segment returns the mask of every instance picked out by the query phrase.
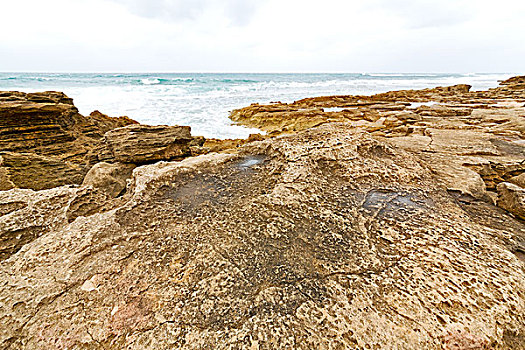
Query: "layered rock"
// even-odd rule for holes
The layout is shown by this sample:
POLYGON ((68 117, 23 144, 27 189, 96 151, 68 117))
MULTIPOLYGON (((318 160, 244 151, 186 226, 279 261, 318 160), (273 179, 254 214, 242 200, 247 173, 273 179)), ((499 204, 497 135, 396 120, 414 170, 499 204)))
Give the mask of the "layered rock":
POLYGON ((420 157, 344 124, 331 124, 289 136, 270 139, 238 148, 238 153, 205 155, 171 163, 162 162, 136 168, 124 194, 113 207, 67 216, 68 208, 78 211, 75 199, 88 195, 62 188, 32 193, 12 189, 12 202, 0 218, 0 228, 7 222, 19 223, 36 211, 46 218, 58 217, 44 234, 24 246, 0 265, 0 343, 2 348, 194 349, 199 348, 285 349, 338 348, 425 349, 482 348, 518 349, 525 347, 525 266, 520 257, 525 248, 525 225, 483 200, 469 202, 450 194, 420 157), (62 191, 66 205, 26 204, 28 198, 52 198, 62 191))
POLYGON ((184 158, 193 154, 191 146, 199 153, 198 147, 202 146, 204 139, 191 137, 189 126, 153 126, 139 125, 128 117, 112 118, 96 111, 86 117, 79 114, 71 99, 59 92, 32 93, 28 94, 17 92, 0 92, 0 191, 12 188, 47 189, 66 184, 81 184, 88 170, 99 161, 114 163, 145 164, 162 160, 166 161, 184 158))
POLYGON ((504 182, 499 184, 497 188, 499 196, 498 201, 498 205, 503 208, 512 213, 523 220, 525 220, 525 189, 517 185, 510 183, 504 182))
POLYGON ((287 133, 303 130, 318 125, 334 121, 345 122, 353 122, 355 126, 370 131, 393 132, 392 128, 384 125, 383 121, 389 116, 401 115, 411 111, 423 117, 404 124, 417 130, 429 123, 435 123, 438 117, 442 123, 470 124, 470 128, 475 128, 476 122, 480 116, 470 119, 473 109, 486 115, 486 124, 495 128, 506 122, 512 124, 514 130, 521 134, 525 133, 522 118, 517 118, 515 111, 491 120, 491 115, 510 109, 523 107, 525 100, 525 85, 522 77, 514 77, 501 83, 500 87, 486 91, 471 91, 469 85, 459 85, 419 90, 409 90, 395 91, 369 96, 339 95, 308 98, 289 103, 276 102, 268 105, 253 104, 247 107, 235 110, 231 114, 231 119, 239 124, 258 128, 274 134, 287 133), (446 121, 450 117, 454 117, 452 121, 446 121))
POLYGON ((91 164, 90 162, 80 163, 65 160, 61 157, 53 156, 44 156, 33 153, 2 152, 0 155, 0 165, 4 170, 6 174, 3 186, 4 190, 16 187, 19 188, 29 188, 38 190, 51 188, 67 184, 76 184, 81 183, 85 173, 91 164))
POLYGON ((89 116, 83 116, 79 114, 71 99, 61 92, 30 93, 12 92, 0 92, 0 154, 2 161, 0 168, 0 188, 5 190, 14 187, 38 189, 46 189, 65 184, 79 184, 90 167, 96 162, 91 153, 98 145, 104 134, 109 130, 131 124, 137 123, 127 117, 112 118, 95 111, 89 116))
POLYGON ((128 163, 142 164, 165 160, 181 159, 187 156, 191 155, 190 148, 190 144, 193 139, 191 135, 191 128, 188 126, 156 126, 132 125, 126 127, 115 129, 104 134, 103 147, 105 148, 99 155, 100 160, 106 160, 128 163))
MULTIPOLYGON (((82 187, 66 186, 40 191, 14 189, 0 192, 0 326, 0 347, 8 349, 72 348, 129 349, 263 349, 360 348, 401 349, 525 349, 525 200, 523 182, 525 171, 525 88, 522 77, 515 77, 488 91, 471 91, 468 85, 422 90, 408 90, 370 96, 335 96, 306 99, 290 104, 253 105, 232 113, 237 122, 262 129, 277 137, 252 136, 249 140, 206 140, 189 136, 189 128, 130 126, 105 131, 85 156, 97 163, 83 179, 82 187), (222 151, 173 162, 154 162, 210 152, 222 151)), ((63 95, 41 95, 22 95, 32 103, 47 98, 66 106, 69 100, 63 95)), ((24 179, 0 166, 0 187, 24 179)), ((17 149, 3 152, 2 164, 23 164, 17 149)), ((76 165, 83 163, 61 158, 60 153, 40 155, 76 165)), ((67 167, 58 177, 67 177, 67 167)))
MULTIPOLYGON (((525 90, 524 77, 514 77, 501 83, 500 87, 486 91, 472 91, 469 85, 460 85, 430 89, 396 91, 370 96, 332 96, 308 98, 288 104, 279 102, 266 105, 255 104, 232 112, 231 117, 236 123, 262 129, 273 135, 292 133, 326 123, 345 122, 357 129, 364 130, 381 140, 414 153, 430 167, 437 177, 448 189, 473 198, 496 202, 498 196, 496 189, 498 184, 518 177, 525 172, 525 90)), ((504 206, 502 199, 497 202, 504 206)))

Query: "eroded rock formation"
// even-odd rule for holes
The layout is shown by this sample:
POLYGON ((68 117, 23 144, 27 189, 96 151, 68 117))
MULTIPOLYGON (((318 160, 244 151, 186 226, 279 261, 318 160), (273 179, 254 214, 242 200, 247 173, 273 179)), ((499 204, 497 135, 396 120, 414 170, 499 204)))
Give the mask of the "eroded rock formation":
POLYGON ((190 126, 156 126, 132 125, 126 127, 114 129, 106 133, 103 140, 103 146, 105 149, 99 159, 104 160, 111 160, 126 163, 145 164, 163 160, 170 160, 181 159, 190 155, 190 143, 192 139, 190 126))
MULTIPOLYGON (((520 348, 524 346, 525 304, 524 263, 517 257, 524 248, 525 225, 484 201, 466 204, 450 194, 421 159, 344 124, 330 124, 298 134, 259 142, 241 148, 238 154, 210 154, 174 163, 158 163, 137 168, 121 203, 109 210, 66 219, 79 189, 62 188, 38 192, 43 197, 65 190, 67 205, 48 208, 45 217, 60 217, 47 232, 4 261, 0 270, 0 318, 4 321, 0 333, 0 344, 6 348, 103 348, 107 349, 230 348, 405 348, 451 348, 451 343, 464 343, 466 347, 520 348)), ((24 206, 23 191, 19 203, 10 207, 0 220, 15 222, 27 217, 32 205, 24 206)))
POLYGON ((12 188, 47 189, 66 184, 81 184, 88 170, 99 161, 115 163, 144 164, 162 160, 179 160, 192 155, 191 144, 201 146, 205 139, 192 138, 189 126, 153 126, 141 125, 126 117, 112 118, 96 111, 87 116, 81 116, 70 98, 60 92, 31 93, 9 92, 0 92, 0 191, 12 188))
POLYGON ((89 116, 83 116, 79 114, 71 99, 61 92, 30 93, 12 92, 0 92, 0 188, 5 189, 14 187, 38 189, 46 189, 65 184, 80 184, 90 167, 96 163, 96 159, 91 152, 99 143, 105 133, 110 130, 137 122, 125 117, 111 118, 96 111, 89 116))
POLYGON ((507 208, 502 199, 497 201, 497 184, 507 181, 519 181, 517 177, 525 172, 525 77, 515 77, 501 83, 500 87, 486 91, 472 91, 468 85, 460 85, 430 89, 397 91, 369 96, 335 96, 308 98, 288 104, 278 103, 267 105, 256 104, 232 112, 231 119, 243 125, 260 128, 274 135, 291 133, 332 122, 344 122, 359 130, 365 130, 378 139, 416 154, 428 164, 438 179, 452 191, 475 198, 490 200, 507 208))
MULTIPOLYGON (((525 236, 523 175, 525 164, 525 85, 522 77, 516 77, 489 91, 473 92, 466 85, 417 91, 409 90, 370 96, 317 97, 288 104, 255 105, 233 112, 232 118, 247 125, 262 128, 276 137, 253 136, 250 140, 207 140, 189 137, 189 129, 160 127, 168 139, 151 137, 151 127, 133 126, 106 132, 92 152, 98 162, 83 179, 82 186, 64 186, 41 191, 14 189, 0 193, 0 347, 8 349, 313 349, 525 349, 525 236), (133 146, 140 132, 152 152, 143 153, 133 146), (135 166, 165 158, 180 160, 180 155, 210 153, 177 161, 135 166), (122 154, 135 154, 139 159, 117 158, 122 154)), ((11 176, 0 166, 0 181, 11 176)), ((5 152, 1 162, 9 162, 10 153, 5 152)))

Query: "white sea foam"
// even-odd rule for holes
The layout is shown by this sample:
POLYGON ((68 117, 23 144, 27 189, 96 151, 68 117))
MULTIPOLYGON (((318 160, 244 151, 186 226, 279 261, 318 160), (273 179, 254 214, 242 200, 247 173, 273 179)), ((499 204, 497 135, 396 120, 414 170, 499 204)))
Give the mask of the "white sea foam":
POLYGON ((145 79, 141 79, 142 84, 147 85, 154 85, 159 84, 162 82, 158 79, 154 78, 143 78, 145 79))
POLYGON ((431 101, 433 102, 427 102, 415 103, 411 103, 407 108, 411 109, 415 109, 424 106, 433 106, 438 104, 438 102, 437 102, 431 101))
POLYGON ((323 108, 323 111, 326 112, 340 112, 345 110, 356 109, 356 107, 332 107, 328 108, 323 108))
POLYGON ((468 75, 450 74, 410 74, 406 73, 352 74, 159 74, 30 74, 0 73, 0 90, 16 90, 29 92, 50 90, 63 91, 72 98, 82 114, 88 114, 95 109, 112 116, 126 115, 143 123, 151 124, 188 125, 192 126, 192 134, 221 138, 243 138, 259 130, 233 125, 228 116, 231 110, 243 107, 255 102, 266 103, 273 101, 291 102, 306 97, 329 95, 366 95, 400 89, 418 89, 464 83, 473 85, 473 89, 485 89, 497 86, 499 80, 506 79, 514 74, 472 74, 468 75))

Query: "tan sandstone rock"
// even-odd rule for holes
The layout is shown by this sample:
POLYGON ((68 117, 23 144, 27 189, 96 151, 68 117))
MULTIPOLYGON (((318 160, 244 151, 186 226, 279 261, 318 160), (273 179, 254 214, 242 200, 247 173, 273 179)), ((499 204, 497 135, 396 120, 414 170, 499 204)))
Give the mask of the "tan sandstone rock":
MULTIPOLYGON (((124 190, 118 192, 126 178, 113 165, 98 164, 81 188, 63 187, 42 191, 13 190, 0 192, 0 320, 0 348, 17 349, 65 348, 144 349, 525 349, 525 226, 522 215, 523 189, 511 183, 525 174, 525 86, 519 76, 502 83, 500 87, 486 91, 471 91, 469 85, 389 92, 372 96, 329 96, 309 98, 286 104, 254 105, 232 112, 232 120, 261 129, 276 137, 258 137, 251 140, 190 140, 187 145, 191 155, 217 150, 224 153, 192 157, 179 162, 160 162, 135 168, 124 190)), ((136 146, 143 138, 170 157, 162 142, 124 132, 122 145, 130 145, 126 153, 148 154, 136 146)), ((113 151, 101 142, 87 157, 92 160, 116 161, 113 151)), ((29 100, 69 104, 68 99, 60 94, 21 96, 29 100)))
MULTIPOLYGON (((518 349, 525 347, 525 268, 518 255, 525 237, 525 226, 498 208, 481 201, 466 204, 450 195, 418 156, 354 130, 349 124, 329 124, 294 135, 265 140, 240 147, 237 154, 210 154, 174 162, 162 162, 136 168, 125 195, 114 209, 68 220, 62 215, 53 228, 27 244, 0 264, 0 347, 13 349, 72 348, 131 349, 310 349, 314 348, 447 349, 459 344, 464 348, 518 349)), ((22 204, 12 204, 8 217, 20 216, 22 204)), ((51 192, 27 192, 33 199, 51 192)), ((64 189, 67 203, 72 202, 68 190, 64 189)))
POLYGON ((90 154, 97 146, 106 131, 137 122, 125 117, 111 118, 99 112, 94 112, 89 116, 83 116, 79 114, 71 99, 61 92, 24 93, 20 92, 0 92, 0 156, 4 159, 0 168, 0 189, 5 189, 13 186, 23 188, 46 189, 66 184, 80 184, 85 174, 96 161, 90 154))
POLYGON ((514 184, 506 182, 502 182, 497 186, 498 196, 497 204, 504 209, 512 213, 518 217, 525 220, 525 189, 514 184))
POLYGON ((191 128, 188 126, 159 126, 131 125, 122 128, 118 128, 107 132, 104 136, 104 144, 112 158, 117 162, 143 164, 163 160, 169 160, 180 159, 191 154, 190 149, 190 144, 193 139, 191 135, 191 128))
POLYGON ((116 197, 126 189, 126 180, 131 177, 132 171, 137 166, 133 164, 117 163, 110 163, 100 162, 91 168, 84 178, 82 186, 90 186, 99 190, 111 197, 116 197))
POLYGON ((105 192, 89 187, 80 188, 69 186, 61 186, 49 190, 35 191, 27 189, 12 189, 8 191, 0 191, 0 260, 6 259, 30 242, 69 222, 73 221, 79 216, 89 216, 104 210, 109 210, 112 204, 111 199, 105 192))
POLYGON ((523 173, 521 174, 513 177, 508 180, 510 182, 523 188, 525 188, 525 173, 523 173))

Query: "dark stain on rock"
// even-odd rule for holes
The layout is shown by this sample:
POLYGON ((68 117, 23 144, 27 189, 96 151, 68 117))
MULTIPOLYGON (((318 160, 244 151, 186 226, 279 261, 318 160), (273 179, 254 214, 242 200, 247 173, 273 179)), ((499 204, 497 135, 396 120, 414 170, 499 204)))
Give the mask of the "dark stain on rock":
POLYGON ((500 139, 494 138, 489 140, 497 149, 497 150, 503 154, 519 156, 521 156, 525 157, 525 147, 522 146, 515 143, 500 139))
POLYGON ((408 217, 426 209, 426 205, 431 204, 427 201, 429 200, 417 198, 416 194, 411 194, 407 192, 401 192, 384 189, 370 190, 366 195, 363 203, 361 207, 375 217, 394 218, 401 221, 406 221, 408 217))
MULTIPOLYGON (((223 166, 222 171, 205 172, 200 174, 193 174, 175 181, 174 186, 181 184, 177 187, 167 189, 163 195, 164 198, 169 198, 182 205, 190 209, 194 209, 207 203, 213 205, 222 204, 226 204, 242 194, 239 189, 252 181, 253 178, 258 176, 263 169, 263 163, 266 158, 260 154, 256 156, 247 156, 238 161, 233 162, 223 166)), ((254 181, 254 185, 259 181, 254 181)))

